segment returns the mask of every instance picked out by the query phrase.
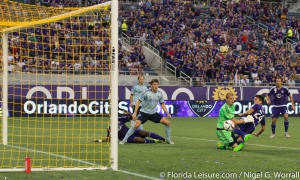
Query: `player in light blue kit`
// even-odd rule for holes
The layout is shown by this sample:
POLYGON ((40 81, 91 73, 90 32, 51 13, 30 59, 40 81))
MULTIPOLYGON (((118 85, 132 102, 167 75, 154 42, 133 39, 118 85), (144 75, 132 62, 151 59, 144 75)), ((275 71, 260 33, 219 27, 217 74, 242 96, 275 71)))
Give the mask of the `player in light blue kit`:
MULTIPOLYGON (((131 89, 130 102, 130 106, 133 110, 133 111, 135 110, 135 106, 137 101, 143 92, 147 90, 147 86, 143 85, 144 81, 144 79, 145 79, 143 75, 139 75, 138 78, 138 83, 134 85, 131 89)), ((134 124, 134 120, 131 121, 131 125, 133 128, 134 124)), ((141 104, 138 109, 137 113, 138 115, 141 107, 141 104)), ((139 129, 143 129, 143 125, 141 125, 139 129)))
POLYGON ((283 114, 284 119, 285 135, 288 139, 290 136, 288 133, 288 126, 289 128, 288 114, 287 106, 288 98, 287 100, 288 96, 292 104, 292 110, 296 109, 295 108, 294 101, 292 96, 288 88, 282 85, 282 79, 279 75, 277 78, 276 76, 276 86, 271 88, 269 93, 268 93, 266 97, 267 103, 269 106, 271 103, 271 96, 273 99, 273 103, 271 119, 272 118, 271 130, 272 128, 272 136, 271 134, 270 138, 275 138, 276 121, 280 114, 283 114))
POLYGON ((171 118, 171 116, 168 111, 164 103, 164 100, 163 95, 158 89, 158 85, 159 83, 157 79, 152 79, 150 83, 151 87, 151 88, 144 92, 142 94, 136 104, 134 112, 132 116, 135 121, 135 122, 134 126, 130 128, 126 134, 126 135, 123 140, 118 143, 120 144, 124 144, 126 143, 128 138, 135 132, 135 130, 139 128, 141 124, 143 124, 147 121, 149 120, 155 123, 160 123, 165 125, 166 137, 166 142, 170 144, 174 144, 172 140, 171 142, 170 136, 171 132, 171 123, 167 118, 156 112, 157 110, 157 106, 158 102, 160 103, 162 108, 169 118, 171 118), (142 103, 140 112, 138 116, 137 118, 137 113, 139 106, 142 103))

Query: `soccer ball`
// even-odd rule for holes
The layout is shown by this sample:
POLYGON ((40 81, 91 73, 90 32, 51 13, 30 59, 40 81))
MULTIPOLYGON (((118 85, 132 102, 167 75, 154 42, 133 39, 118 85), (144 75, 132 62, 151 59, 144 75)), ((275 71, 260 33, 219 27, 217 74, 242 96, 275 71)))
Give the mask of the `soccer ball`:
POLYGON ((223 124, 223 126, 224 130, 228 131, 232 131, 234 129, 235 125, 233 121, 231 120, 226 120, 223 124))

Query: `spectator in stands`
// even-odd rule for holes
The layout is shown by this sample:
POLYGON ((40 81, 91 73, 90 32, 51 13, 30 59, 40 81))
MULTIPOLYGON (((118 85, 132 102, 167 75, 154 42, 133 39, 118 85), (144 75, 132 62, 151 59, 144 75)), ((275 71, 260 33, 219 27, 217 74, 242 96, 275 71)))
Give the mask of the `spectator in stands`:
MULTIPOLYGON (((294 68, 300 78, 300 67, 294 64, 297 60, 295 53, 299 53, 299 44, 295 47, 295 51, 291 52, 282 45, 282 40, 287 36, 286 26, 292 27, 292 37, 297 39, 296 30, 299 24, 299 18, 291 18, 287 16, 286 20, 278 21, 282 14, 287 12, 280 4, 276 11, 278 17, 272 17, 270 8, 265 5, 268 2, 261 4, 256 1, 247 1, 243 0, 239 2, 227 1, 227 9, 225 10, 220 0, 211 0, 211 9, 206 11, 204 8, 193 7, 180 1, 177 2, 171 1, 162 2, 149 0, 140 6, 131 5, 134 9, 130 8, 121 10, 120 15, 122 18, 127 20, 127 30, 131 30, 130 34, 139 38, 144 34, 148 41, 163 54, 168 54, 168 46, 175 52, 170 54, 177 60, 169 60, 177 66, 178 65, 189 72, 188 64, 194 65, 199 63, 204 67, 207 76, 203 76, 204 80, 215 82, 217 74, 215 69, 225 62, 228 64, 224 69, 230 78, 230 72, 238 72, 239 76, 250 75, 249 78, 255 78, 256 74, 261 81, 266 76, 270 83, 273 77, 268 75, 267 71, 278 71, 288 77, 289 73, 285 71, 289 66, 291 70, 294 68), (270 37, 265 30, 260 30, 247 21, 245 15, 250 15, 257 21, 267 26, 270 31, 270 37), (227 54, 221 54, 218 44, 222 45, 226 44, 230 49, 227 54), (277 61, 286 63, 280 64, 285 68, 274 67, 277 61), (230 30, 235 27, 241 30, 232 31, 230 30), (213 18, 206 16, 210 13, 213 18), (234 63, 233 69, 229 66, 234 63), (184 65, 183 60, 187 60, 184 65), (225 18, 221 19, 223 15, 225 18)), ((11 54, 16 60, 16 52, 19 52, 19 62, 23 62, 21 58, 26 56, 35 57, 35 52, 39 52, 43 48, 45 53, 43 59, 35 62, 38 72, 48 72, 52 62, 56 56, 60 58, 60 63, 66 60, 75 59, 67 54, 73 54, 80 56, 79 60, 82 64, 82 69, 89 69, 91 65, 99 70, 107 68, 107 63, 99 63, 101 58, 109 56, 108 47, 109 40, 100 37, 108 37, 109 33, 108 29, 103 26, 102 28, 94 21, 93 27, 95 32, 94 37, 88 37, 92 34, 83 34, 81 31, 92 29, 90 25, 91 19, 86 20, 79 18, 73 18, 69 23, 63 24, 52 24, 51 29, 45 25, 45 29, 38 29, 28 32, 29 36, 25 37, 15 34, 13 42, 15 47, 10 48, 11 54), (63 41, 74 40, 78 37, 83 41, 75 42, 65 42, 63 41), (93 53, 103 51, 96 57, 93 53), (32 39, 32 43, 26 43, 27 39, 32 39), (18 44, 22 44, 20 48, 16 48, 18 44)), ((142 67, 147 65, 141 53, 134 56, 123 53, 120 68, 125 66, 129 59, 134 63, 138 57, 141 66, 135 67, 139 70, 142 67)), ((51 6, 78 6, 77 0, 70 0, 63 3, 58 3, 61 1, 50 1, 51 6)), ((98 1, 86 0, 84 5, 92 5, 103 1, 98 1)), ((25 71, 27 66, 31 72, 33 64, 26 60, 25 71)), ((109 19, 109 13, 102 18, 109 19)), ((217 78, 221 79, 220 75, 221 67, 217 78)), ((63 68, 66 63, 59 66, 59 68, 63 68)), ((75 66, 75 64, 69 63, 69 65, 75 66)))
POLYGON ((254 85, 257 86, 261 86, 262 83, 260 79, 258 78, 260 77, 255 77, 254 80, 254 85))
POLYGON ((267 80, 265 76, 264 76, 261 82, 262 85, 264 86, 268 86, 269 82, 267 80))
POLYGON ((8 73, 13 73, 15 68, 15 67, 10 60, 9 62, 8 60, 8 73))
POLYGON ((299 43, 295 46, 295 50, 296 54, 300 55, 300 41, 297 42, 299 43))
POLYGON ((244 86, 249 86, 250 84, 249 85, 249 80, 247 74, 246 76, 245 74, 241 80, 241 84, 239 85, 244 86))
POLYGON ((128 25, 126 24, 126 20, 123 20, 122 27, 121 25, 122 33, 125 33, 125 35, 128 31, 128 25))
POLYGON ((295 86, 295 81, 293 77, 289 78, 287 83, 289 87, 290 86, 295 86))

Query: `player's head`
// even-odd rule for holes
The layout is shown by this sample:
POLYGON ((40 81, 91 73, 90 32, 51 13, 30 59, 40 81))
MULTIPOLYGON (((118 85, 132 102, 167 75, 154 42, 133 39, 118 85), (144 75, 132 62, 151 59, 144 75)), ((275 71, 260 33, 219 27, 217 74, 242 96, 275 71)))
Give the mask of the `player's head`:
POLYGON ((264 98, 262 95, 256 95, 254 98, 254 103, 257 104, 263 104, 264 98))
POLYGON ((277 76, 276 79, 276 85, 277 87, 281 87, 283 82, 283 80, 281 76, 277 76))
POLYGON ((233 93, 230 92, 226 94, 226 103, 230 106, 232 106, 234 102, 234 97, 233 93))
POLYGON ((151 86, 152 91, 156 92, 157 91, 159 82, 158 79, 152 79, 149 83, 151 86))
POLYGON ((144 83, 144 79, 145 79, 143 75, 139 75, 138 78, 138 82, 139 84, 143 84, 144 83))

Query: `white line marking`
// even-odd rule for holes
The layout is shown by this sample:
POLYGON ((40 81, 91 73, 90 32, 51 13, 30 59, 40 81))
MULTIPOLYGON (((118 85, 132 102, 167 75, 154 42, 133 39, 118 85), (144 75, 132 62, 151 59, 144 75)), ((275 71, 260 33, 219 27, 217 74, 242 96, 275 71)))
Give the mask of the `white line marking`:
MULTIPOLYGON (((55 154, 51 153, 49 153, 41 151, 35 150, 28 148, 21 147, 12 145, 8 145, 8 146, 19 149, 25 150, 29 150, 35 152, 49 155, 61 158, 75 161, 90 165, 95 166, 99 166, 99 165, 85 161, 84 161, 77 159, 72 158, 65 156, 55 154)), ((133 175, 139 177, 155 180, 161 180, 161 179, 148 176, 136 173, 123 170, 117 170, 120 172, 127 174, 133 175)))
POLYGON ((127 171, 123 170, 118 170, 118 171, 123 173, 132 175, 145 178, 155 180, 161 180, 161 179, 148 176, 140 174, 127 171))
POLYGON ((70 160, 79 162, 90 165, 95 166, 100 166, 97 164, 92 163, 85 161, 81 160, 72 158, 65 156, 55 154, 51 153, 49 153, 45 152, 32 149, 28 148, 21 147, 12 145, 7 145, 10 146, 14 148, 25 150, 27 150, 43 154, 45 154, 61 158, 70 160))
MULTIPOLYGON (((286 147, 276 146, 267 145, 255 144, 248 144, 247 142, 247 145, 258 146, 272 148, 285 149, 296 150, 300 150, 299 148, 286 147)), ((186 139, 194 140, 203 141, 213 142, 217 142, 217 140, 202 139, 198 138, 185 137, 173 136, 171 137, 186 139)))

